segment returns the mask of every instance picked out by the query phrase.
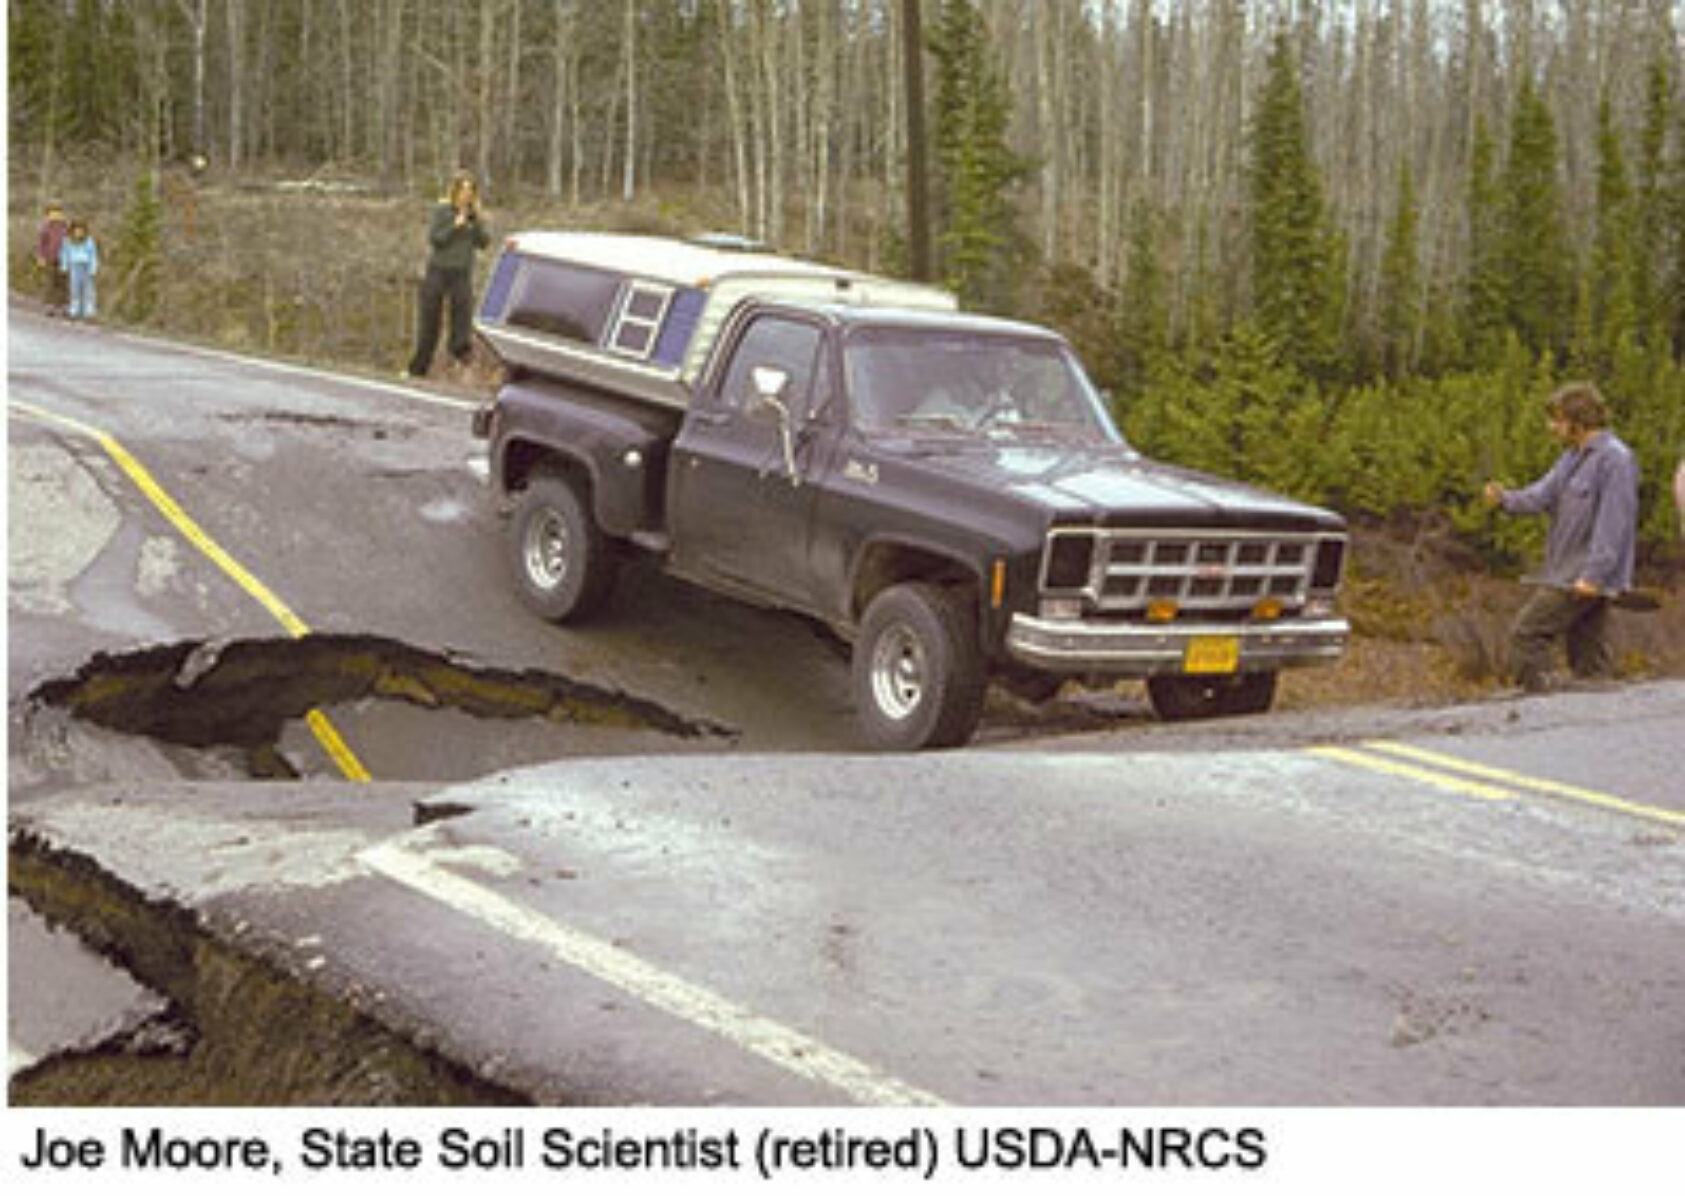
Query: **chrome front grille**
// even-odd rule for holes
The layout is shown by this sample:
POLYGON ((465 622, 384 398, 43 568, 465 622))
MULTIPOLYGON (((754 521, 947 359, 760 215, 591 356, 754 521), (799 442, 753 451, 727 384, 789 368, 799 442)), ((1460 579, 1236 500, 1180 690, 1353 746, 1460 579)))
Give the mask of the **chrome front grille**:
POLYGON ((1152 530, 1064 529, 1054 531, 1044 558, 1042 589, 1047 595, 1082 593, 1089 609, 1107 613, 1143 612, 1153 599, 1173 599, 1182 611, 1245 613, 1262 598, 1275 598, 1288 610, 1304 605, 1311 583, 1321 537, 1315 534, 1253 533, 1217 530, 1152 530), (1055 559, 1058 541, 1067 536, 1092 537, 1094 545, 1080 586, 1072 576, 1051 577, 1049 566, 1055 559))

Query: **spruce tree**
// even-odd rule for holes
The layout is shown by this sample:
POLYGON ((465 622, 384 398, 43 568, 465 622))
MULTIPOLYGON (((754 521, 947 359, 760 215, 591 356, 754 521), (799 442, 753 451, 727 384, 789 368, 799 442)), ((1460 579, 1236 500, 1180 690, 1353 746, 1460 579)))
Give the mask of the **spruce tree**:
POLYGON ((969 305, 998 310, 1010 307, 1022 246, 1008 189, 1024 175, 1028 165, 1009 150, 1006 137, 1011 105, 1006 83, 988 60, 982 17, 971 0, 943 0, 930 48, 936 61, 935 136, 937 155, 936 240, 944 281, 969 305))
POLYGON ((1658 56, 1649 66, 1639 159, 1637 163, 1634 226, 1637 250, 1632 255, 1634 307, 1643 344, 1652 346, 1663 342, 1671 322, 1666 303, 1665 273, 1669 252, 1666 240, 1668 225, 1666 206, 1666 140, 1672 105, 1672 85, 1667 61, 1658 56))
POLYGON ((64 49, 63 101, 67 123, 66 134, 70 140, 87 144, 102 143, 115 132, 117 97, 113 94, 112 60, 118 46, 106 6, 98 0, 76 0, 70 21, 70 31, 64 49))
POLYGON ((1124 363, 1120 387, 1126 393, 1140 391, 1146 384, 1153 366, 1168 348, 1168 313, 1166 309, 1165 279, 1158 248, 1160 222, 1150 202, 1142 199, 1134 207, 1130 236, 1128 264, 1120 307, 1117 332, 1124 363))
MULTIPOLYGON (((1676 160, 1669 174, 1660 206, 1665 220, 1666 233, 1657 247, 1667 262, 1665 293, 1660 304, 1666 320, 1673 353, 1677 356, 1685 356, 1685 163, 1676 160)), ((1685 110, 1678 110, 1675 114, 1677 121, 1675 132, 1676 145, 1685 145, 1685 110)))
POLYGON ((11 139, 14 146, 56 142, 63 137, 68 112, 62 77, 66 35, 62 15, 55 16, 54 6, 44 0, 15 0, 9 5, 8 36, 8 90, 11 139))
POLYGON ((1483 118, 1476 121, 1470 152, 1470 167, 1467 200, 1467 222, 1469 242, 1468 265, 1462 302, 1466 363, 1479 368, 1494 363, 1503 342, 1507 319, 1501 243, 1502 227, 1501 200, 1496 178, 1494 141, 1483 118))
POLYGON ((130 205, 125 214, 124 222, 117 245, 117 257, 122 273, 120 283, 124 315, 136 322, 144 323, 154 315, 159 301, 162 255, 161 232, 161 212, 152 171, 143 169, 137 176, 130 205))
POLYGON ((1502 183, 1502 230, 1500 245, 1505 291, 1505 312, 1509 325, 1531 351, 1560 354, 1566 345, 1573 306, 1574 288, 1568 248, 1563 228, 1555 125, 1549 107, 1530 80, 1524 79, 1515 105, 1508 156, 1502 183))
POLYGON ((1623 335, 1635 335, 1638 321, 1634 290, 1635 258, 1632 200, 1619 133, 1612 119, 1609 102, 1605 97, 1598 112, 1598 157, 1596 232, 1589 284, 1591 359, 1582 363, 1600 373, 1606 371, 1612 362, 1616 346, 1623 335))
POLYGON ((1418 251, 1418 210, 1412 171, 1406 164, 1401 171, 1394 218, 1390 227, 1382 263, 1381 292, 1381 333, 1384 369, 1388 377, 1396 379, 1411 371, 1415 365, 1422 321, 1418 251))
POLYGON ((1279 35, 1273 45, 1251 137, 1250 198, 1253 306, 1260 329, 1287 361, 1307 377, 1332 381, 1338 370, 1342 286, 1339 245, 1330 230, 1319 177, 1312 159, 1296 60, 1288 36, 1279 35))

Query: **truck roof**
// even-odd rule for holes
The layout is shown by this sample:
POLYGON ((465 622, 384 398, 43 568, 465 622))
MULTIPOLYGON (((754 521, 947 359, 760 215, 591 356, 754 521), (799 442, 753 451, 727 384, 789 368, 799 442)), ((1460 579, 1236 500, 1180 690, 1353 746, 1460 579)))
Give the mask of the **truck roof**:
POLYGON ((799 296, 770 296, 764 302, 819 313, 839 324, 882 326, 924 330, 961 330, 993 335, 1007 335, 1045 340, 1065 340, 1060 334, 1046 327, 1005 318, 953 310, 883 306, 865 306, 799 296))

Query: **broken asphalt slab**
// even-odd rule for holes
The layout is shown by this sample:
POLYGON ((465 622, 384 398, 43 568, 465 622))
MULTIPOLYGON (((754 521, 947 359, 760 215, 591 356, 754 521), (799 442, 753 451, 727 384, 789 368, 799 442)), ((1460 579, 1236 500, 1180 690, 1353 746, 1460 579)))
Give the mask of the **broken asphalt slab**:
POLYGON ((295 783, 105 785, 47 794, 11 811, 12 882, 36 908, 73 927, 198 1021, 206 957, 262 970, 416 1054, 397 1081, 334 1090, 364 1103, 476 1099, 564 1104, 1230 1104, 1626 1102, 1685 1099, 1685 1079, 1647 1044, 1671 1032, 1685 961, 1654 946, 1678 940, 1685 900, 1672 881, 1678 845, 1635 850, 1629 828, 1587 816, 1507 811, 1353 787, 1351 775, 1298 751, 1206 755, 962 753, 912 757, 678 756, 567 761, 455 785, 295 783), (1615 1039, 1573 1012, 1584 997, 1621 1027, 1615 1039))
POLYGON ((55 929, 15 897, 8 902, 8 937, 11 956, 30 959, 29 970, 9 969, 8 1075, 14 1076, 44 1058, 98 1049, 114 1040, 133 1044, 145 1028, 168 1013, 168 1002, 136 984, 129 975, 92 952, 74 936, 55 929), (32 999, 42 988, 50 988, 56 996, 50 1003, 32 999))

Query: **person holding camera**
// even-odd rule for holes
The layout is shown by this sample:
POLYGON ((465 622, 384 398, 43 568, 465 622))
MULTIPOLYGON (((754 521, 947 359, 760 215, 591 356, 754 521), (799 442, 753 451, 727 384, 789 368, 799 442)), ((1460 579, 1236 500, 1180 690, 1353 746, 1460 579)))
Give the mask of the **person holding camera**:
POLYGON ((429 371, 440 334, 442 309, 448 299, 450 311, 449 354, 458 363, 466 366, 471 354, 472 278, 475 250, 487 248, 492 238, 483 221, 476 181, 471 173, 460 171, 453 176, 447 195, 433 208, 428 227, 430 254, 420 294, 417 338, 414 353, 403 375, 406 379, 424 377, 429 371))

